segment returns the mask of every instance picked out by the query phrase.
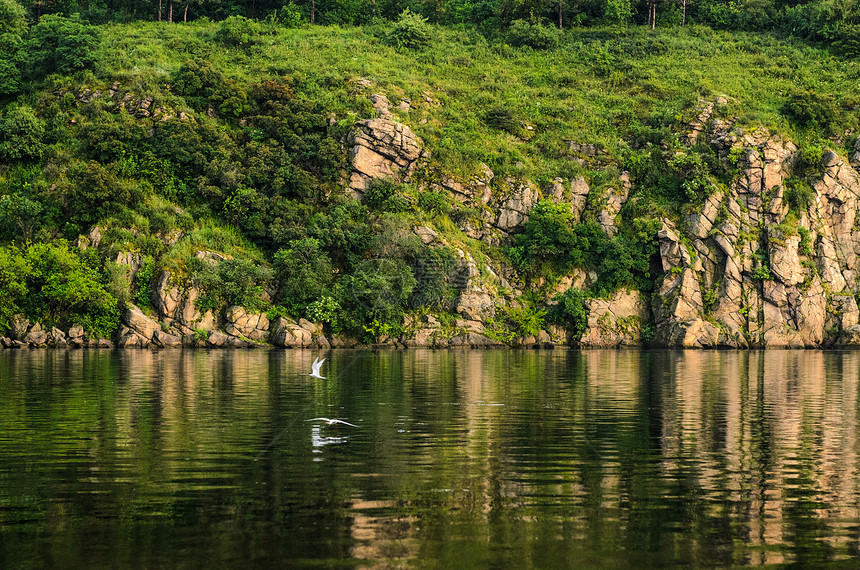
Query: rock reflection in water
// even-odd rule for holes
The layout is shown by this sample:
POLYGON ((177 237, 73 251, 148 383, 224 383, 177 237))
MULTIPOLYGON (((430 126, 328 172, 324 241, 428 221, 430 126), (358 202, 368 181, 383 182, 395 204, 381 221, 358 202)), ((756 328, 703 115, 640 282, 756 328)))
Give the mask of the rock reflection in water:
POLYGON ((324 384, 307 380, 311 351, 122 351, 34 351, 0 354, 0 485, 3 562, 15 566, 105 566, 132 559, 140 566, 192 565, 202 548, 221 566, 252 560, 264 565, 462 566, 563 567, 574 562, 613 566, 813 564, 855 559, 860 551, 860 478, 858 454, 860 353, 813 351, 430 351, 332 352, 330 359, 338 374, 324 384), (360 418, 361 430, 303 423, 310 416, 360 418), (102 546, 96 553, 74 549, 81 536, 102 546), (116 538, 147 535, 144 545, 116 538))

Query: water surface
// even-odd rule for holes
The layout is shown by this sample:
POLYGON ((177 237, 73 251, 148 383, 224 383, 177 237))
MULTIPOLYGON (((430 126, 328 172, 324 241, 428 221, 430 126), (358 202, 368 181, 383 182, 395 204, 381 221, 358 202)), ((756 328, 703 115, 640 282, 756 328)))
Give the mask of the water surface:
POLYGON ((307 377, 316 351, 0 351, 0 568, 297 567, 554 568, 592 566, 652 567, 677 565, 852 564, 860 558, 860 504, 858 463, 860 353, 813 351, 715 352, 689 351, 429 351, 333 351, 322 369, 327 381, 307 377), (356 428, 305 421, 318 415, 357 423, 356 428))

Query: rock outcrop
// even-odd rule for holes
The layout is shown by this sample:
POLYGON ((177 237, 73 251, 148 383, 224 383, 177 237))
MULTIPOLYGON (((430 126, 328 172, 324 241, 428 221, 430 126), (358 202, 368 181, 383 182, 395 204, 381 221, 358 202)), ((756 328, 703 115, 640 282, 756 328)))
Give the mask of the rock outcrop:
POLYGON ((408 126, 398 122, 387 116, 358 121, 348 138, 350 168, 349 187, 352 192, 358 195, 362 194, 373 180, 387 179, 400 182, 407 180, 414 170, 416 163, 422 156, 423 143, 408 126))

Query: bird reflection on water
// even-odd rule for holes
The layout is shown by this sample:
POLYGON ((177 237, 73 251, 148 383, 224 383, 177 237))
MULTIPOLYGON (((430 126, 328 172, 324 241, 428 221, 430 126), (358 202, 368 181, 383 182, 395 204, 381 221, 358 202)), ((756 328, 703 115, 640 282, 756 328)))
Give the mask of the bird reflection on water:
MULTIPOLYGON (((322 435, 320 426, 311 426, 311 441, 313 449, 313 453, 321 453, 324 446, 334 444, 341 444, 348 441, 348 436, 326 436, 322 435)), ((314 458, 314 461, 320 461, 322 458, 314 458)))

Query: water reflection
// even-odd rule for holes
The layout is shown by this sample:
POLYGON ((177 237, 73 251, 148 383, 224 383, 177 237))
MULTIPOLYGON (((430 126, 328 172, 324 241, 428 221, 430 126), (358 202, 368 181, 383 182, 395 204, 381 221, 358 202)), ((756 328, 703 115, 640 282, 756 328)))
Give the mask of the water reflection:
POLYGON ((6 567, 195 565, 202 551, 216 564, 364 565, 525 566, 617 565, 647 567, 674 564, 722 565, 807 564, 856 559, 860 550, 860 495, 858 491, 858 386, 860 354, 848 352, 455 351, 332 352, 328 380, 308 378, 307 369, 317 354, 309 351, 83 351, 0 352, 0 565, 6 567), (305 424, 314 417, 347 418, 361 429, 305 424))

